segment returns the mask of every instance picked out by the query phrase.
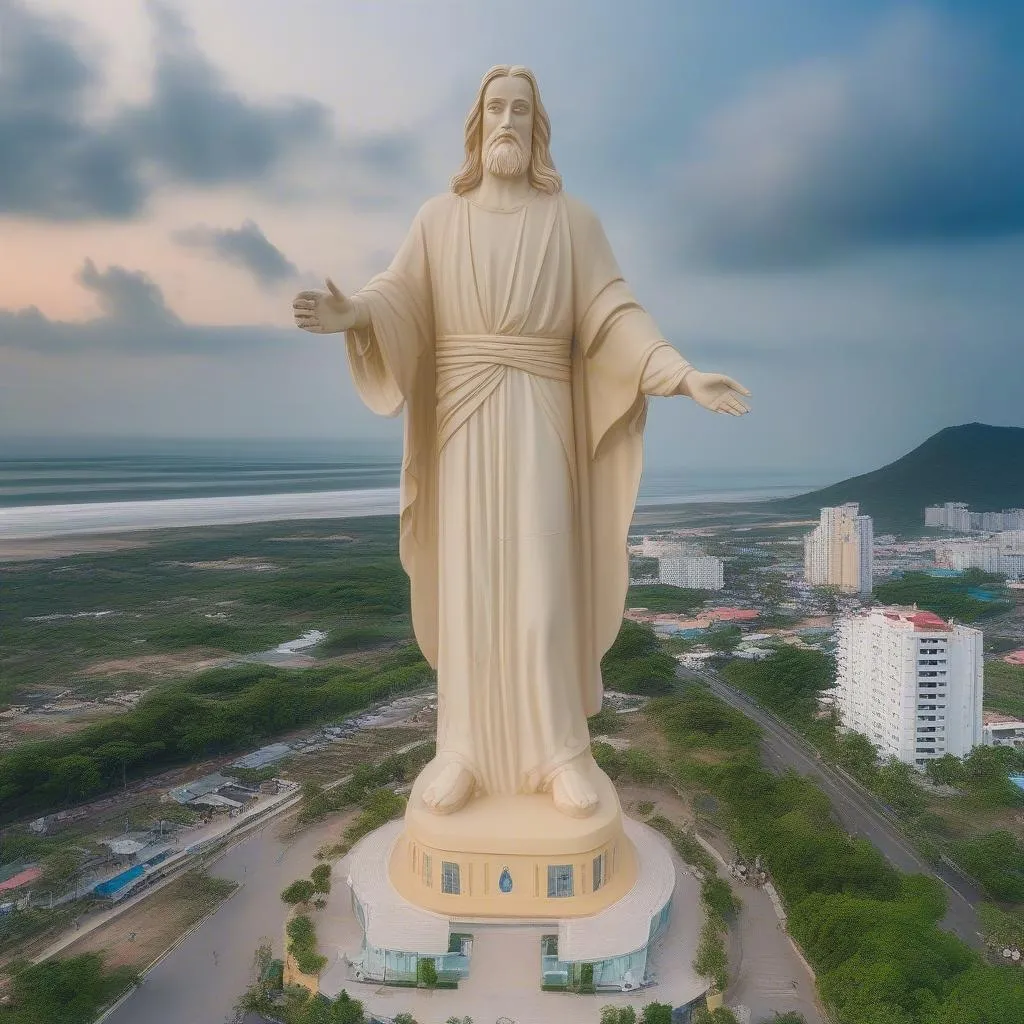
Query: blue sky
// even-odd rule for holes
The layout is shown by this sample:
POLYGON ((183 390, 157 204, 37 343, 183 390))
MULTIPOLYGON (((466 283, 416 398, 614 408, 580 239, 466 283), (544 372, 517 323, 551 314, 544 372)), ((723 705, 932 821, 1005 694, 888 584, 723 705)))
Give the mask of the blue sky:
POLYGON ((753 415, 737 421, 706 414, 684 402, 655 401, 648 430, 647 461, 660 467, 813 466, 843 474, 894 458, 942 426, 974 420, 1024 426, 1024 134, 1017 123, 1024 98, 1024 5, 1017 3, 904 3, 772 0, 646 2, 334 0, 181 0, 146 4, 129 0, 0 0, 0 435, 399 437, 399 424, 373 418, 354 397, 338 339, 304 336, 290 327, 290 297, 328 275, 352 291, 386 263, 422 200, 443 188, 460 161, 462 121, 481 74, 494 62, 526 63, 536 71, 553 124, 553 154, 569 188, 599 212, 627 277, 670 341, 701 368, 729 372, 754 391, 753 415))

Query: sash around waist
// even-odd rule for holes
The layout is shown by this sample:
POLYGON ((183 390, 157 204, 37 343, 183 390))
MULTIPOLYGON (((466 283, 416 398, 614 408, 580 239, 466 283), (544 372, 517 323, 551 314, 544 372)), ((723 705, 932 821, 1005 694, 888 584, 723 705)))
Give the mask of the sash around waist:
POLYGON ((517 369, 540 377, 565 382, 571 381, 571 339, 515 335, 460 334, 438 336, 435 351, 436 368, 439 380, 452 372, 501 366, 517 369))

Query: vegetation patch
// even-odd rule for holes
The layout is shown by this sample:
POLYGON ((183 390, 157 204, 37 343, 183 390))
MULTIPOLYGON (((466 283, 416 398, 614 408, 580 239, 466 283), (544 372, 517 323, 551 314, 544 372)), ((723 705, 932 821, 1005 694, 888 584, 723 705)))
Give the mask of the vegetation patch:
POLYGON ((655 696, 669 693, 673 689, 677 664, 674 658, 664 652, 654 632, 646 627, 626 619, 623 623, 615 641, 602 660, 601 667, 605 688, 627 693, 655 696))
POLYGON ((129 968, 105 969, 103 958, 96 952, 70 958, 51 958, 35 966, 24 962, 12 964, 9 969, 10 982, 6 992, 10 999, 0 1004, 0 1023, 5 1024, 90 1024, 105 1007, 113 1003, 139 980, 137 974, 129 968))
POLYGON ((213 670, 144 696, 137 707, 113 720, 88 727, 72 737, 22 746, 0 757, 0 805, 7 820, 90 798, 121 784, 124 778, 150 774, 172 764, 258 745, 263 740, 310 723, 346 715, 378 700, 421 686, 434 677, 417 648, 411 645, 388 656, 375 666, 333 666, 328 669, 284 670, 256 664, 213 670))
POLYGON ((874 599, 881 604, 916 605, 943 617, 968 623, 1005 612, 1012 606, 1003 577, 974 569, 956 577, 937 577, 921 572, 906 573, 903 577, 879 584, 874 590, 874 599), (992 595, 992 600, 982 600, 970 594, 971 590, 981 590, 992 595))
POLYGON ((850 837, 833 822, 828 798, 810 781, 791 773, 776 777, 759 763, 756 727, 697 686, 690 686, 681 696, 653 701, 647 712, 669 739, 675 756, 673 773, 687 788, 710 791, 719 800, 729 835, 745 859, 761 855, 787 908, 790 929, 815 969, 822 998, 840 1024, 937 1024, 1017 1024, 1024 995, 1024 975, 1018 968, 990 967, 962 941, 937 927, 946 910, 945 891, 935 879, 897 873, 870 844, 850 837), (700 746, 726 751, 730 756, 718 765, 696 760, 689 755, 700 746))

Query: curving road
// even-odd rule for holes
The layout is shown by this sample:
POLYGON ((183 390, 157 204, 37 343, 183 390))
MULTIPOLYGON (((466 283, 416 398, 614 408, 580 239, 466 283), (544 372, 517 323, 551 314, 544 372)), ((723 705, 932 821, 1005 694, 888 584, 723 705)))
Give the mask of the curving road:
POLYGON ((975 907, 985 897, 978 886, 944 864, 934 867, 923 860, 896 826, 889 821, 873 797, 846 776, 821 761, 812 747, 790 728, 742 692, 724 683, 721 678, 711 672, 689 673, 679 670, 679 678, 700 678, 717 697, 755 722, 762 730, 762 757, 767 767, 777 770, 791 769, 814 780, 830 800, 837 820, 852 835, 868 840, 895 867, 904 872, 930 875, 939 879, 946 887, 949 895, 947 912, 940 925, 976 949, 984 949, 975 907))

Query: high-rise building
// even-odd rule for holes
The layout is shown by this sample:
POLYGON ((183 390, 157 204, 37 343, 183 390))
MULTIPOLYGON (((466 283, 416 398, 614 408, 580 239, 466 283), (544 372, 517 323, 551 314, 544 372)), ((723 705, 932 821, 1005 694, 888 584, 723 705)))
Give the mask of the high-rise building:
POLYGON ((964 502, 948 502, 942 505, 926 507, 924 511, 925 526, 945 529, 958 532, 986 532, 1015 531, 1024 529, 1024 509, 1011 509, 1000 512, 972 512, 964 502))
POLYGON ((969 541, 949 541, 936 545, 936 562, 940 567, 956 570, 980 569, 986 572, 996 573, 1000 571, 1000 552, 997 543, 969 541))
POLYGON ((659 559, 659 583, 683 588, 717 590, 724 589, 724 564, 722 559, 712 556, 680 556, 659 559))
POLYGON ((987 572, 1001 574, 1009 578, 1021 578, 1024 574, 1024 531, 1002 531, 984 540, 948 540, 935 545, 936 564, 942 567, 957 570, 979 569, 987 572))
POLYGON ((859 514, 859 506, 855 503, 848 503, 842 506, 821 509, 819 526, 805 538, 805 580, 813 586, 834 586, 847 593, 871 594, 873 586, 873 523, 869 516, 859 514))
POLYGON ((982 743, 983 633, 977 629, 948 623, 935 614, 915 608, 883 607, 842 617, 839 627, 835 705, 844 727, 865 734, 885 758, 890 756, 921 769, 929 760, 951 754, 960 758, 982 743))

